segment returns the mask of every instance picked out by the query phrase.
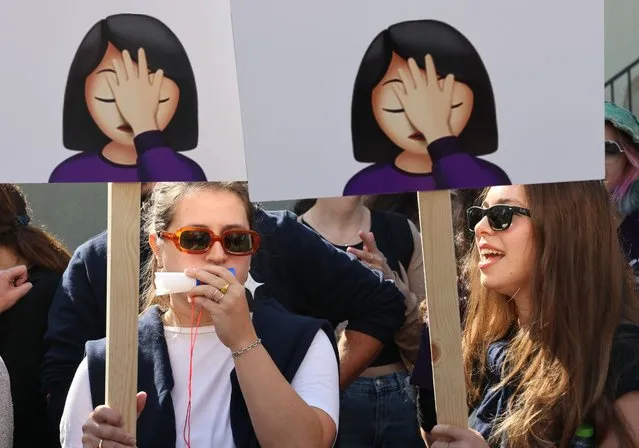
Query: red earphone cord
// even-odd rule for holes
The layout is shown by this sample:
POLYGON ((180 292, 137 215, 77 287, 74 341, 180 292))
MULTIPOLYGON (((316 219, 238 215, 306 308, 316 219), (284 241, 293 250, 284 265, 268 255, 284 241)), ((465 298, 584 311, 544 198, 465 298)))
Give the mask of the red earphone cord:
POLYGON ((183 431, 183 435, 187 448, 191 448, 191 439, 190 435, 191 431, 191 411, 192 389, 193 363, 193 358, 195 343, 197 335, 197 331, 199 327, 202 314, 202 309, 200 308, 196 325, 195 326, 195 332, 193 331, 194 325, 195 304, 194 301, 191 297, 191 324, 190 331, 191 341, 189 363, 188 395, 188 400, 185 423, 183 431))

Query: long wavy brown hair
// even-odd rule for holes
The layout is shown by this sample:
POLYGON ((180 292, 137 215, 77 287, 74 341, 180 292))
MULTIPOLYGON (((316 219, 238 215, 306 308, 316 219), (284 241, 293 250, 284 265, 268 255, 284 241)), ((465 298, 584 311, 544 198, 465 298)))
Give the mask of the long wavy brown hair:
POLYGON ((0 184, 0 245, 11 250, 20 258, 24 259, 29 266, 40 267, 62 274, 68 265, 70 258, 70 253, 54 236, 30 224, 31 212, 21 188, 14 184, 0 184))
POLYGON ((632 274, 620 247, 617 231, 619 219, 602 182, 555 183, 524 186, 531 214, 535 260, 532 266, 532 310, 530 324, 519 327, 513 300, 482 287, 478 267, 479 253, 474 245, 465 258, 468 287, 470 292, 463 336, 464 365, 470 406, 477 405, 483 389, 488 347, 492 342, 502 339, 514 328, 516 332, 507 349, 500 387, 515 383, 516 389, 508 405, 506 415, 498 421, 491 442, 505 437, 512 448, 566 446, 580 424, 593 421, 599 440, 610 429, 614 429, 623 447, 632 445, 628 432, 613 407, 615 375, 609 371, 613 339, 617 326, 624 321, 639 323, 639 302, 633 290, 632 274))
MULTIPOLYGON (((142 211, 142 223, 144 231, 144 237, 148 240, 148 236, 167 230, 173 219, 177 205, 182 198, 190 193, 204 190, 211 191, 224 191, 233 193, 241 200, 246 211, 249 224, 253 229, 255 209, 249 198, 247 182, 158 182, 153 187, 148 198, 145 202, 142 211)), ((151 255, 143 268, 142 280, 144 290, 142 300, 142 307, 143 311, 156 304, 165 312, 169 307, 169 296, 156 296, 154 282, 154 277, 159 268, 156 257, 151 255)))

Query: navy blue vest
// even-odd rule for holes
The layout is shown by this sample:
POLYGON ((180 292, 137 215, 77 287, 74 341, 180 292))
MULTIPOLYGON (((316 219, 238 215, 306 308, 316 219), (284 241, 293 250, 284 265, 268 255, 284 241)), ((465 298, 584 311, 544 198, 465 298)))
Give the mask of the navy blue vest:
MULTIPOLYGON (((139 325, 138 390, 147 393, 146 405, 137 422, 137 447, 142 448, 174 448, 176 443, 175 418, 171 394, 174 384, 159 307, 152 307, 140 316, 139 325)), ((255 304, 253 323, 264 347, 288 382, 292 381, 316 334, 321 329, 325 331, 333 346, 338 360, 337 349, 332 327, 328 322, 308 317, 295 315, 288 312, 276 300, 268 299, 255 304)), ((259 444, 250 419, 247 407, 240 389, 235 370, 230 375, 232 386, 230 409, 230 419, 234 441, 237 448, 258 448, 259 444)), ((93 405, 95 407, 105 403, 105 379, 106 339, 87 342, 86 348, 93 405)))

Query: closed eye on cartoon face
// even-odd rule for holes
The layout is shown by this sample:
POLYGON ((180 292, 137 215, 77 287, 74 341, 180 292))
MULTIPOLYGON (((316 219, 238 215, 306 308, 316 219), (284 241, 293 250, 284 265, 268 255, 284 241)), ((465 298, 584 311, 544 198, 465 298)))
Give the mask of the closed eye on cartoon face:
MULTIPOLYGON (((372 108, 374 116, 380 128, 389 139, 402 150, 423 155, 426 142, 424 135, 413 122, 417 120, 407 113, 395 90, 398 86, 401 91, 407 92, 401 74, 408 82, 415 83, 408 61, 393 53, 390 64, 384 76, 372 91, 372 108)), ((474 95, 469 86, 459 81, 454 81, 452 93, 452 103, 447 107, 451 108, 449 123, 450 131, 457 137, 465 128, 470 118, 474 103, 474 95)), ((437 73, 439 89, 444 89, 445 74, 437 73)), ((426 71, 418 68, 421 77, 426 80, 426 71)), ((415 84, 408 91, 408 95, 420 93, 411 91, 415 84)), ((418 98, 417 100, 426 103, 428 98, 418 98)), ((424 104, 425 107, 437 107, 435 104, 431 105, 424 104)))
MULTIPOLYGON (((133 76, 138 76, 139 65, 131 60, 127 53, 120 51, 109 43, 103 59, 87 78, 85 85, 85 99, 89 113, 100 130, 112 141, 127 145, 132 145, 134 136, 133 130, 116 103, 116 98, 110 85, 121 85, 123 81, 117 78, 115 60, 120 69, 128 67, 129 71, 133 70, 133 76)), ((159 98, 146 98, 136 95, 131 95, 124 99, 130 104, 133 101, 157 101, 158 105, 142 104, 136 107, 152 108, 156 106, 155 121, 159 130, 164 130, 171 121, 177 109, 180 95, 180 90, 177 84, 171 79, 163 77, 161 81, 159 98)), ((155 80, 156 72, 148 68, 149 75, 147 85, 152 86, 155 80)), ((124 82, 131 80, 126 72, 124 82)), ((146 66, 146 61, 142 64, 146 66)))

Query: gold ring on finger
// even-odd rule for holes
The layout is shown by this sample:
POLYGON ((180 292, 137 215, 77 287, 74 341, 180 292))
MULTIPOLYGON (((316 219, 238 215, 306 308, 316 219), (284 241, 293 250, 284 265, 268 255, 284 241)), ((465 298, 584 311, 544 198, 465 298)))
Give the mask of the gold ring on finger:
POLYGON ((224 295, 227 293, 230 286, 229 282, 228 284, 227 282, 223 287, 218 290, 224 295))
POLYGON ((212 298, 210 299, 217 303, 219 303, 223 297, 223 293, 218 299, 217 296, 219 292, 220 294, 220 291, 216 290, 214 293, 212 298))
POLYGON ((102 448, 104 439, 100 439, 99 443, 98 448, 102 448))

